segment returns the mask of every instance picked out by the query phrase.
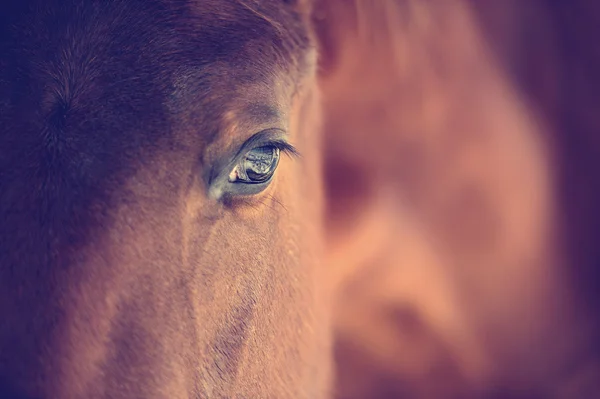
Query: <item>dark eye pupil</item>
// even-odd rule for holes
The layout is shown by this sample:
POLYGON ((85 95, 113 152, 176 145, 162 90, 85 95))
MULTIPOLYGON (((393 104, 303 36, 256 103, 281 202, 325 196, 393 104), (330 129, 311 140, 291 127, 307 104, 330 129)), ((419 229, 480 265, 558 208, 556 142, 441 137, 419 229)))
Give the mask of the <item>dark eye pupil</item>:
POLYGON ((279 158, 279 149, 272 146, 264 146, 262 147, 255 148, 248 152, 242 164, 242 166, 248 178, 254 182, 262 182, 269 179, 277 166, 279 158))

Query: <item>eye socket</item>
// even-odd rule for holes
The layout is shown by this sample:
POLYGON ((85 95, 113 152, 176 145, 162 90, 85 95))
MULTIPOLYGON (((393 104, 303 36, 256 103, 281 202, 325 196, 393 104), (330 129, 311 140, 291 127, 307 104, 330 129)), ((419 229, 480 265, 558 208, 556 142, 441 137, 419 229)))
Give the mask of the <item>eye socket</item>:
POLYGON ((243 184, 258 184, 268 182, 272 177, 278 165, 280 157, 280 149, 274 145, 266 145, 250 149, 245 155, 241 157, 234 168, 229 175, 229 182, 243 184))

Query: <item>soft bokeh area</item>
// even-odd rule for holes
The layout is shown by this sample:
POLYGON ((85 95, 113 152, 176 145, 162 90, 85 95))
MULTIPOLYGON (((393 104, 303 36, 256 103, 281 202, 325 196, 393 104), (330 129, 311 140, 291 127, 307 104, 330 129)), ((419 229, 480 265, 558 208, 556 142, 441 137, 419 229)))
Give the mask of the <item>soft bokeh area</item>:
POLYGON ((321 3, 315 15, 323 54, 321 76, 326 121, 329 263, 337 291, 335 314, 337 376, 336 393, 338 399, 415 398, 600 398, 600 369, 598 333, 599 218, 600 114, 600 4, 593 1, 466 1, 393 0, 376 2, 332 0, 321 3))

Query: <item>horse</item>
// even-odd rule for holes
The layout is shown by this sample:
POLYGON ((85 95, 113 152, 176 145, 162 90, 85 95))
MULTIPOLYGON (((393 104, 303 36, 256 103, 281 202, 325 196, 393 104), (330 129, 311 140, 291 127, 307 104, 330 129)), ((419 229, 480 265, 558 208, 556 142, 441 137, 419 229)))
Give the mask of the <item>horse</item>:
POLYGON ((600 211, 598 117, 600 48, 593 42, 600 32, 600 8, 588 1, 449 1, 405 0, 374 2, 331 0, 320 4, 314 15, 321 57, 320 85, 323 102, 323 127, 325 144, 327 263, 339 285, 333 312, 335 337, 336 399, 424 398, 600 398, 600 296, 598 290, 600 257, 595 237, 599 237, 600 211))
POLYGON ((0 11, 0 397, 15 399, 54 398, 435 398, 569 398, 598 396, 598 255, 597 244, 600 191, 591 171, 598 159, 592 105, 600 103, 593 85, 600 56, 589 41, 597 29, 598 8, 581 0, 560 4, 549 0, 493 2, 404 0, 369 2, 353 0, 7 0, 0 11))
POLYGON ((14 399, 65 398, 322 398, 326 393, 330 374, 328 296, 322 273, 322 199, 318 94, 315 77, 316 57, 307 4, 302 1, 203 0, 199 1, 133 0, 11 0, 0 5, 0 397, 14 399))

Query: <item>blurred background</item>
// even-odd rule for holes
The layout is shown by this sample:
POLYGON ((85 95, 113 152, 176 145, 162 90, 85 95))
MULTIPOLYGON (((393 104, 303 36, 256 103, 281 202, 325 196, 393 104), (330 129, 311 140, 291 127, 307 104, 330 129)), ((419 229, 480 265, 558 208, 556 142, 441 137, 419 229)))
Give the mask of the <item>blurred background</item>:
POLYGON ((420 398, 600 398, 599 286, 600 250, 600 179, 600 2, 589 0, 370 0, 327 0, 319 3, 314 14, 322 54, 320 74, 325 112, 329 250, 329 266, 336 289, 335 320, 337 376, 337 399, 420 398))

